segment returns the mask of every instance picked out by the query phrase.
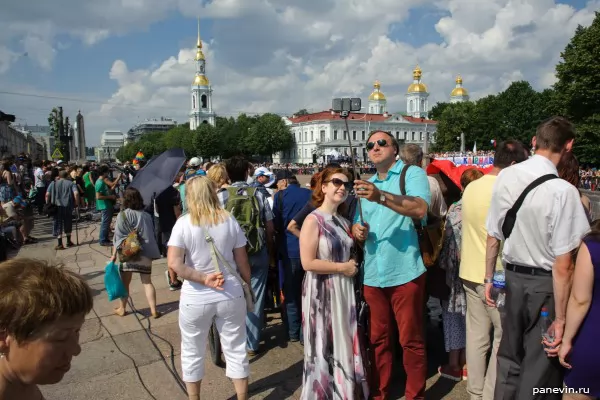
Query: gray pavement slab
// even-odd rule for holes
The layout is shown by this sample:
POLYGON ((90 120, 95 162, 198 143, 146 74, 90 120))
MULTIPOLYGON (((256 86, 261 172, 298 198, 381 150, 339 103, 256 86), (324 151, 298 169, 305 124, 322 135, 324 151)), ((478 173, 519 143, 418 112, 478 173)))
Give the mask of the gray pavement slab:
MULTIPOLYGON (((150 318, 143 286, 135 274, 131 286, 131 298, 137 313, 128 308, 129 313, 123 317, 113 314, 114 303, 108 301, 103 282, 104 267, 110 255, 111 248, 100 247, 97 243, 98 227, 96 223, 79 223, 80 246, 58 252, 54 250, 55 242, 51 236, 51 220, 36 221, 35 236, 41 239, 40 243, 22 247, 17 256, 62 261, 66 267, 82 275, 92 288, 94 296, 94 309, 87 317, 80 334, 82 353, 73 360, 72 367, 61 382, 55 385, 41 387, 47 400, 93 400, 138 399, 177 400, 186 398, 172 372, 173 364, 180 377, 180 336, 178 324, 178 303, 180 292, 170 291, 165 278, 166 259, 157 260, 153 265, 152 279, 156 289, 158 309, 165 314, 157 320, 150 318)), ((301 394, 303 349, 298 343, 287 343, 279 314, 270 314, 264 334, 263 352, 251 360, 249 390, 251 399, 298 399, 301 394)), ((464 382, 456 384, 437 377, 436 370, 444 351, 437 332, 434 336, 429 349, 430 359, 427 399, 468 399, 464 382)), ((202 399, 217 400, 235 398, 232 384, 225 376, 225 370, 212 364, 207 350, 206 373, 202 387, 202 399)), ((396 369, 393 399, 402 399, 404 378, 399 362, 396 369)))

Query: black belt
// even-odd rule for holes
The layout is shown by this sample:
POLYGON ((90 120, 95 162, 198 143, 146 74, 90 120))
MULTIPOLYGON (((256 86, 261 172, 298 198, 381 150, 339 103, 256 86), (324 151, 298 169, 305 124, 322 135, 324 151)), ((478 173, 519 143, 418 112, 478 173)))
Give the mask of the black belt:
POLYGON ((540 268, 536 268, 511 264, 510 263, 506 265, 506 269, 513 272, 523 274, 537 276, 552 276, 552 272, 540 268))

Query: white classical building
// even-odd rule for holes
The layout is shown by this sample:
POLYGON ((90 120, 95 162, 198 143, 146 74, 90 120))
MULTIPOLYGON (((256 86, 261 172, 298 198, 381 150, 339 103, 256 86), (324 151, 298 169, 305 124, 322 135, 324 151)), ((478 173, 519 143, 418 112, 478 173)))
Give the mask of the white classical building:
POLYGON ((206 64, 205 57, 202 51, 202 42, 200 36, 199 19, 198 21, 198 27, 197 50, 195 58, 196 68, 196 73, 191 88, 191 98, 190 125, 190 130, 196 130, 200 124, 205 123, 215 126, 216 122, 216 116, 212 108, 212 88, 208 79, 205 74, 206 64))
POLYGON ((124 145, 124 134, 120 131, 104 131, 101 137, 101 145, 95 148, 95 153, 96 159, 98 162, 117 161, 116 155, 117 151, 124 145))
POLYGON ((326 162, 329 156, 335 158, 339 157, 350 156, 348 138, 348 134, 352 140, 355 156, 362 161, 367 161, 366 140, 369 133, 375 130, 381 130, 389 132, 402 143, 416 143, 422 146, 435 141, 435 135, 437 122, 428 119, 428 95, 427 88, 421 80, 422 72, 418 66, 413 72, 415 80, 408 88, 406 97, 407 103, 407 115, 388 113, 386 97, 381 90, 381 83, 376 81, 368 102, 367 113, 351 113, 348 122, 349 133, 347 132, 344 121, 337 112, 325 111, 300 116, 284 117, 284 122, 290 127, 295 139, 295 146, 291 150, 274 155, 273 160, 277 163, 298 163, 302 164, 326 162))

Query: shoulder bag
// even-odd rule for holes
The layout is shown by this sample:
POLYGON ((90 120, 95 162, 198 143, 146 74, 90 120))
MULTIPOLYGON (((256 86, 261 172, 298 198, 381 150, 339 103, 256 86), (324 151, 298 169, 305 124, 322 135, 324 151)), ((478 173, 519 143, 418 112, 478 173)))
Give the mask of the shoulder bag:
POLYGON ((212 263, 214 264, 215 270, 219 274, 221 271, 219 265, 219 260, 221 261, 229 273, 236 278, 242 287, 246 304, 247 312, 253 312, 255 308, 256 298, 251 288, 230 265, 228 262, 218 250, 215 245, 214 240, 206 230, 202 228, 203 233, 205 237, 206 242, 210 244, 211 249, 211 253, 212 263))
POLYGON ((515 225, 516 221, 517 214, 523 203, 527 195, 535 188, 539 186, 549 180, 556 179, 559 177, 554 174, 547 174, 538 178, 528 185, 521 194, 511 209, 507 213, 503 222, 502 227, 502 232, 505 240, 509 238, 515 225))
MULTIPOLYGON (((413 218, 412 220, 418 236, 418 240, 423 262, 426 267, 432 267, 436 262, 440 252, 443 241, 444 224, 442 219, 437 217, 430 213, 428 213, 428 222, 424 226, 421 220, 413 218)), ((409 165, 405 165, 402 170, 400 178, 400 189, 401 195, 406 196, 406 175, 409 165)))
POLYGON ((119 261, 122 263, 134 261, 138 259, 140 255, 142 248, 137 229, 132 229, 129 224, 125 215, 125 211, 124 210, 120 212, 121 218, 126 228, 129 232, 127 236, 123 241, 119 247, 117 253, 118 251, 119 261))

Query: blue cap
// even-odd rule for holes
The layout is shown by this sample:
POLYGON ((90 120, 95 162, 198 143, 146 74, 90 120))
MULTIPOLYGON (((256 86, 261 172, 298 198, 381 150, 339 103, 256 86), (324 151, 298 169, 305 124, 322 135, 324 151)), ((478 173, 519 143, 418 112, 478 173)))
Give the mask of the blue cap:
POLYGON ((545 307, 541 309, 541 316, 544 317, 548 317, 549 315, 549 314, 546 308, 545 307))
POLYGON ((16 196, 13 200, 13 203, 17 205, 24 206, 26 206, 27 205, 24 199, 20 196, 16 196))

